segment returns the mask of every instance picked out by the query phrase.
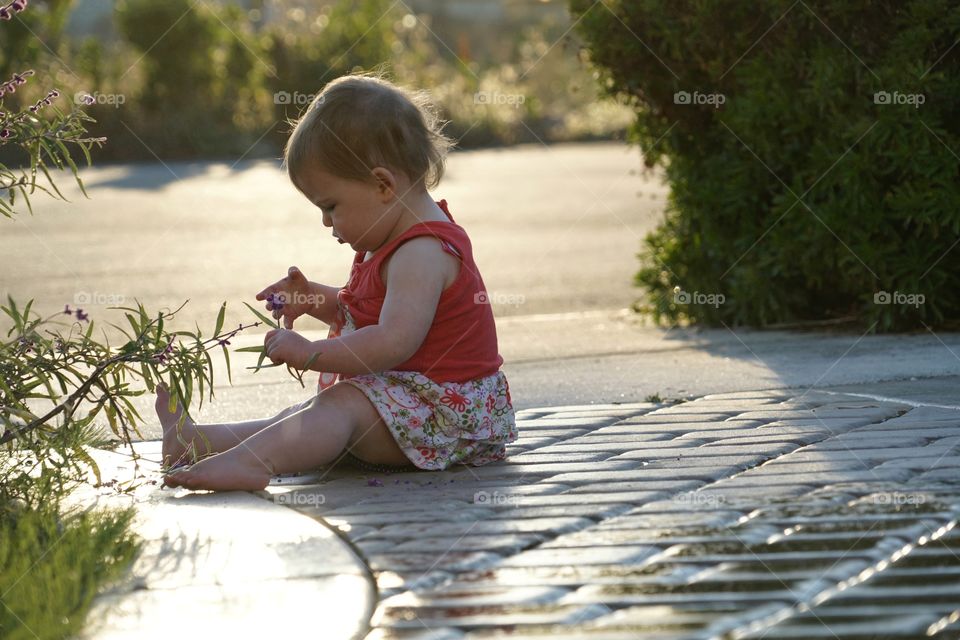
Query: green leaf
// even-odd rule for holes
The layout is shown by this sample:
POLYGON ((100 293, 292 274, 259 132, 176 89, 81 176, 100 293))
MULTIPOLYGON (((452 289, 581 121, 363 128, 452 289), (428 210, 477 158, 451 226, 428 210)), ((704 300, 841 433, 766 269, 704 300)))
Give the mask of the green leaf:
POLYGON ((219 335, 223 325, 224 321, 226 306, 226 302, 224 301, 221 306, 217 318, 214 333, 215 337, 219 335))
POLYGON ((244 304, 261 320, 271 327, 277 329, 279 328, 279 324, 276 323, 271 319, 267 317, 248 303, 244 301, 244 304))
POLYGON ((179 385, 177 384, 172 369, 169 373, 169 380, 168 389, 169 393, 168 408, 168 412, 173 413, 177 410, 177 399, 179 392, 179 385))
POLYGON ((303 368, 304 371, 309 370, 311 366, 321 354, 319 351, 312 354, 308 359, 304 365, 303 368))
POLYGON ((229 351, 225 345, 221 345, 227 368, 228 380, 232 386, 232 377, 230 360, 229 355, 229 351))

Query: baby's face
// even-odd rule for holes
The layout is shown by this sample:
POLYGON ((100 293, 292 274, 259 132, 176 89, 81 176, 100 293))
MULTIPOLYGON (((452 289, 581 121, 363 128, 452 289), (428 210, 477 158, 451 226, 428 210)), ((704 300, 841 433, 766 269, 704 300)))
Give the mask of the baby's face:
POLYGON ((374 183, 347 179, 336 176, 316 166, 307 166, 296 178, 295 184, 313 204, 321 209, 324 225, 333 229, 333 236, 343 243, 349 244, 354 251, 374 251, 383 244, 396 221, 391 204, 392 196, 384 193, 382 188, 374 183))

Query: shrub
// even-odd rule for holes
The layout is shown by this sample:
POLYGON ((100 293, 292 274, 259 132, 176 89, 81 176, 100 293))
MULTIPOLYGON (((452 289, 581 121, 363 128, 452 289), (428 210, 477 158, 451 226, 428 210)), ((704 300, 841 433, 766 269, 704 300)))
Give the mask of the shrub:
POLYGON ((960 33, 960 6, 947 0, 763 0, 758 2, 650 0, 593 2, 574 0, 569 2, 608 92, 631 100, 637 114, 629 137, 642 148, 647 166, 661 165, 672 188, 664 222, 646 238, 636 283, 647 289, 650 309, 658 320, 760 325, 852 319, 870 330, 897 330, 947 324, 960 317, 960 249, 954 249, 960 230, 960 120, 957 116, 960 90, 960 56, 950 52, 960 33))

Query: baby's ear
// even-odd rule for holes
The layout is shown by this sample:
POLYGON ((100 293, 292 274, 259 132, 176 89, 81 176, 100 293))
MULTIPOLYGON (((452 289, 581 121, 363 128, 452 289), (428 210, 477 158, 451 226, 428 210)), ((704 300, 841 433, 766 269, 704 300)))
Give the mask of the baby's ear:
POLYGON ((391 198, 395 197, 397 190, 397 181, 395 175, 388 169, 381 167, 376 167, 371 172, 377 185, 378 193, 385 198, 391 198))

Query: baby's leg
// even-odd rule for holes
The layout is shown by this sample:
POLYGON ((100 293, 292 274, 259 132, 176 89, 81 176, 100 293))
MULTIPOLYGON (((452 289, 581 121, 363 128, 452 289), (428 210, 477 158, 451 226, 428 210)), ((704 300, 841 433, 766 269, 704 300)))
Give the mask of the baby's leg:
POLYGON ((307 403, 302 403, 285 408, 273 417, 232 423, 206 424, 196 425, 188 416, 178 432, 177 424, 184 409, 178 405, 176 412, 170 413, 168 409, 169 392, 165 385, 158 385, 156 390, 157 396, 155 408, 163 429, 162 462, 164 466, 173 465, 191 459, 185 454, 195 451, 201 456, 227 450, 268 426, 304 407, 307 403), (199 432, 209 441, 209 447, 204 441, 199 432))
POLYGON ((400 449, 374 407, 360 390, 347 383, 341 382, 326 390, 312 400, 307 407, 288 416, 252 435, 235 447, 199 462, 187 470, 173 473, 166 477, 166 484, 194 489, 253 490, 264 489, 272 475, 306 470, 332 462, 347 448, 360 458, 371 462, 389 464, 406 464, 410 462, 400 449))

